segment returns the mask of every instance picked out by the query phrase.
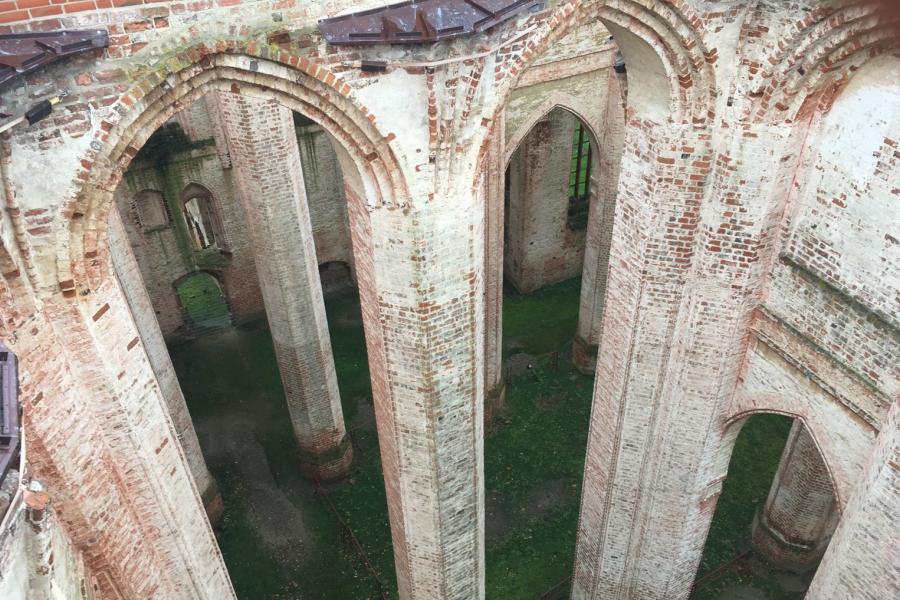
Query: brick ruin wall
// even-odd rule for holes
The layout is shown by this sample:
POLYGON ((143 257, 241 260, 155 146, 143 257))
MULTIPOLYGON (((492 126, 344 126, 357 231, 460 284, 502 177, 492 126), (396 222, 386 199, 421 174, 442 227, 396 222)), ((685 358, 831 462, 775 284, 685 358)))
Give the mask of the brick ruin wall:
MULTIPOLYGON (((249 239, 231 167, 220 159, 221 150, 214 139, 210 115, 203 101, 198 101, 172 119, 200 149, 187 149, 167 154, 161 164, 150 160, 132 163, 116 193, 116 208, 124 224, 130 248, 135 256, 163 335, 167 338, 184 332, 185 322, 183 311, 176 289, 177 283, 193 273, 206 272, 214 274, 220 282, 235 323, 262 315, 264 308, 249 239), (182 210, 186 189, 199 185, 211 193, 214 211, 221 221, 224 253, 217 248, 198 250, 189 238, 182 210), (168 220, 165 226, 143 227, 138 203, 142 201, 141 192, 158 192, 164 199, 168 220)), ((326 132, 316 125, 301 125, 297 129, 318 262, 324 267, 328 263, 343 263, 348 268, 339 270, 329 282, 334 289, 347 289, 353 262, 342 179, 336 156, 326 132)), ((113 259, 129 250, 125 247, 112 245, 113 259)))
POLYGON ((605 109, 615 50, 609 41, 610 35, 600 21, 576 28, 525 71, 503 112, 505 151, 509 175, 505 230, 504 275, 519 292, 527 293, 544 286, 582 275, 587 229, 569 227, 567 220, 570 193, 569 186, 574 133, 580 122, 586 127, 591 141, 593 156, 592 172, 597 179, 604 177, 598 167, 602 150, 598 142, 607 125, 605 109))
MULTIPOLYGON (((97 596, 227 598, 233 593, 202 509, 202 484, 183 437, 185 414, 176 410, 174 373, 164 368, 162 336, 149 333, 147 301, 135 302, 122 288, 140 289, 136 262, 120 283, 109 277, 109 239, 128 240, 126 232, 106 229, 105 192, 153 129, 170 117, 135 117, 177 103, 190 85, 203 93, 243 85, 310 113, 339 140, 341 164, 360 170, 349 177, 354 243, 361 243, 360 279, 394 544, 404 597, 478 597, 483 594, 482 430, 485 210, 490 184, 472 176, 491 117, 506 107, 506 136, 516 135, 514 104, 542 83, 535 70, 562 68, 532 58, 574 21, 603 23, 615 34, 628 64, 629 111, 616 212, 595 403, 579 535, 575 595, 603 597, 604 590, 625 586, 633 595, 686 597, 730 452, 736 423, 753 412, 778 411, 803 418, 833 477, 843 515, 815 586, 821 599, 892 597, 897 584, 877 568, 888 560, 884 518, 897 504, 896 444, 898 255, 896 238, 898 57, 871 58, 878 45, 853 50, 863 21, 851 11, 835 20, 807 2, 711 10, 709 2, 677 1, 661 14, 643 0, 623 0, 641 26, 630 30, 605 2, 560 2, 497 33, 448 45, 463 55, 496 49, 489 57, 432 69, 392 67, 384 74, 365 74, 343 63, 364 56, 356 50, 326 48, 312 24, 358 3, 180 2, 109 8, 95 0, 29 8, 13 3, 2 15, 11 31, 102 26, 113 36, 110 50, 48 67, 2 97, 4 111, 15 114, 61 85, 72 92, 51 118, 4 139, 3 178, 1 333, 20 356, 31 468, 46 481, 67 536, 89 567, 97 596), (818 80, 850 78, 831 106, 818 80), (835 64, 803 48, 821 37, 835 64), (55 166, 34 178, 33 164, 55 166), (533 40, 510 42, 519 31, 533 40)), ((189 136, 215 136, 215 120, 188 119, 189 136)), ((414 50, 393 49, 383 57, 392 61, 433 59, 414 50)), ((222 153, 200 159, 211 180, 222 175, 222 153)), ((564 66, 578 74, 580 58, 564 66)))

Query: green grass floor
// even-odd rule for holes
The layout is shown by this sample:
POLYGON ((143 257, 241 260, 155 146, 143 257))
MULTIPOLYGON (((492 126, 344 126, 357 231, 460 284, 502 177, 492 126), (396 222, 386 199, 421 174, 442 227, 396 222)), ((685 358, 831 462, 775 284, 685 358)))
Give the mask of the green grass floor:
MULTIPOLYGON (((326 301, 330 331, 345 416, 356 447, 356 469, 348 479, 327 489, 329 499, 363 546, 376 574, 369 571, 325 503, 298 471, 294 441, 266 321, 259 321, 170 346, 170 350, 210 469, 216 479, 225 504, 225 515, 215 531, 239 598, 244 599, 377 599, 380 589, 397 598, 393 558, 358 300, 352 295, 326 301)), ((489 426, 485 443, 486 531, 486 583, 488 599, 533 599, 558 582, 562 582, 553 598, 564 598, 572 565, 593 380, 572 370, 567 352, 577 321, 579 280, 572 280, 523 296, 508 292, 504 307, 504 353, 511 365, 505 408, 489 426)), ((701 577, 740 552, 746 542, 755 505, 764 500, 790 424, 754 416, 741 435, 701 568, 701 577)), ((747 575, 733 569, 717 574, 694 598, 719 599, 723 590, 743 582, 747 575)), ((802 596, 763 596, 783 600, 802 596)))

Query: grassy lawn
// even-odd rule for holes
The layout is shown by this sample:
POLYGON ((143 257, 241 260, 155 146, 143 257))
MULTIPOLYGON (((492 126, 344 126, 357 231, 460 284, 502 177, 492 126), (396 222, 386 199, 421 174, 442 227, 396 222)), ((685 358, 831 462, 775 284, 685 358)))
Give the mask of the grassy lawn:
MULTIPOLYGON (((209 467, 217 481, 225 503, 225 516, 215 530, 233 581, 241 600, 318 598, 351 599, 377 598, 378 586, 326 504, 297 470, 296 448, 268 329, 262 320, 174 345, 170 349, 209 467)), ((593 380, 572 370, 566 351, 577 322, 579 282, 573 279, 526 296, 508 294, 504 306, 505 354, 529 353, 534 368, 513 375, 508 382, 506 409, 494 419, 485 442, 486 550, 487 599, 532 599, 571 574, 593 380)), ((329 326, 346 421, 355 441, 356 468, 348 479, 327 489, 328 497, 359 540, 390 598, 397 598, 391 541, 358 300, 352 295, 327 300, 329 326)), ((700 572, 701 576, 730 560, 746 546, 754 510, 765 498, 791 422, 784 418, 760 416, 751 419, 739 437, 730 472, 713 524, 700 572)), ((734 569, 718 576, 697 592, 697 599, 716 599, 744 574, 734 569)), ((798 596, 768 596, 777 600, 802 598, 798 596)), ((565 597, 565 585, 556 597, 565 597)))

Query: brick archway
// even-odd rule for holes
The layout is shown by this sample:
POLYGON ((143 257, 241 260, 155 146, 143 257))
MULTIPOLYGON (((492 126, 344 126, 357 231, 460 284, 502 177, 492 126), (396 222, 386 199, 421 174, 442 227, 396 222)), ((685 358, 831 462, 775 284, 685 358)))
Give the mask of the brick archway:
MULTIPOLYGON (((644 44, 653 50, 663 71, 668 93, 668 118, 673 122, 705 126, 714 118, 715 76, 712 66, 718 58, 715 49, 707 49, 699 32, 703 24, 702 20, 688 3, 678 0, 669 3, 649 2, 638 0, 590 0, 586 2, 569 0, 560 4, 554 11, 523 43, 524 48, 509 64, 500 92, 501 100, 498 104, 498 112, 505 107, 514 88, 526 69, 555 42, 563 38, 577 26, 593 19, 601 19, 607 27, 618 29, 621 38, 617 40, 628 64, 630 54, 636 53, 636 44, 644 44)), ((629 68, 629 75, 637 80, 650 78, 645 68, 635 61, 629 68)))
POLYGON ((505 144, 503 162, 504 167, 508 165, 513 155, 537 123, 556 109, 565 110, 587 127, 591 142, 598 151, 600 150, 599 143, 600 138, 596 123, 591 123, 577 107, 578 103, 577 99, 566 93, 554 92, 535 109, 531 113, 526 121, 510 136, 509 141, 505 144))
POLYGON ((76 196, 63 208, 68 224, 59 234, 67 251, 58 258, 58 281, 64 296, 70 297, 95 287, 107 277, 106 222, 114 191, 131 161, 152 133, 167 120, 205 94, 215 90, 244 93, 274 99, 284 106, 309 117, 329 133, 346 151, 358 171, 365 190, 364 202, 370 208, 381 206, 406 206, 409 202, 409 195, 401 168, 390 143, 393 138, 380 132, 374 118, 352 98, 350 88, 325 69, 302 58, 284 53, 275 61, 255 57, 250 54, 203 54, 198 51, 178 55, 196 58, 164 76, 154 73, 140 81, 120 99, 109 120, 103 121, 89 149, 81 159, 82 170, 76 176, 84 182, 76 196))
MULTIPOLYGON (((745 107, 743 116, 746 120, 766 122, 791 121, 797 119, 809 101, 814 101, 821 92, 836 82, 844 82, 868 61, 900 47, 900 12, 888 1, 851 3, 819 6, 792 24, 786 38, 778 44, 760 64, 752 64, 747 67, 751 100, 745 107)), ((757 14, 761 21, 765 21, 765 14, 757 14)), ((754 26, 746 26, 747 31, 755 30, 754 26)))
POLYGON ((815 419, 811 419, 806 415, 788 410, 781 410, 773 407, 748 410, 729 417, 724 426, 723 444, 720 450, 720 464, 727 465, 732 454, 737 437, 747 420, 757 414, 771 414, 785 416, 799 421, 810 435, 828 472, 832 491, 835 499, 839 516, 843 514, 850 491, 847 486, 841 485, 835 475, 835 470, 834 466, 837 461, 828 447, 822 444, 820 440, 827 439, 827 433, 823 431, 815 419))

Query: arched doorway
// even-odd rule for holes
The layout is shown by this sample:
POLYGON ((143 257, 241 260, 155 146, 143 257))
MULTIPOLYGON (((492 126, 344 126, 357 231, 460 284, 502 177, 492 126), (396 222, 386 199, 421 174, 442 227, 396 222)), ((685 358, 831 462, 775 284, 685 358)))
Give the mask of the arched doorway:
POLYGON ((714 600, 743 597, 777 598, 801 600, 805 595, 837 524, 839 512, 829 469, 812 436, 801 420, 782 415, 762 413, 745 418, 732 425, 726 439, 735 439, 728 470, 710 527, 691 597, 696 600, 714 600))
POLYGON ((185 333, 200 333, 225 328, 232 324, 231 313, 226 296, 218 279, 209 273, 203 272, 195 272, 180 279, 175 285, 180 304, 185 316, 185 333))

